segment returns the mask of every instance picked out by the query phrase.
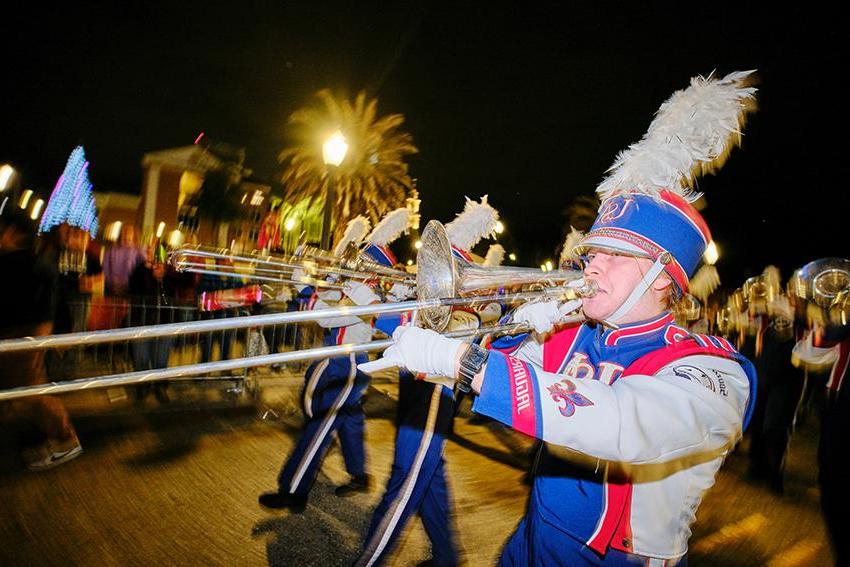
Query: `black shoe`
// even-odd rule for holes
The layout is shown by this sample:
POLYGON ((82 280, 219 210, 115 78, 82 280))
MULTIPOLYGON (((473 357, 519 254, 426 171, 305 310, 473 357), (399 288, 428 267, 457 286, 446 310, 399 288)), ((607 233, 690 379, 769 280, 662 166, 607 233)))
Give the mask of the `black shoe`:
POLYGON ((348 497, 358 493, 364 493, 368 492, 371 486, 371 477, 367 475, 362 475, 364 476, 353 477, 348 484, 340 486, 335 489, 335 495, 338 497, 348 497))
POLYGON ((276 509, 289 509, 294 512, 298 513, 303 512, 306 506, 307 498, 287 493, 273 492, 261 494, 258 500, 259 504, 265 508, 276 509))

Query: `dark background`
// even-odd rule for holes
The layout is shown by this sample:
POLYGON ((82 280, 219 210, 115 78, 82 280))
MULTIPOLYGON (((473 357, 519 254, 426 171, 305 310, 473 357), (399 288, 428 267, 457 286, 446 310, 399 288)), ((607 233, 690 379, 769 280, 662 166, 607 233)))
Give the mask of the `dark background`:
POLYGON ((708 197, 704 214, 721 248, 720 272, 725 285, 736 286, 771 262, 782 269, 783 277, 807 261, 826 256, 846 256, 843 160, 844 58, 839 59, 841 22, 837 14, 811 3, 787 9, 738 5, 683 8, 676 4, 623 8, 612 3, 578 9, 570 3, 364 3, 302 2, 234 3, 226 5, 128 2, 108 7, 26 5, 6 17, 2 34, 4 68, 0 162, 10 162, 23 173, 22 185, 48 194, 75 144, 84 143, 95 190, 139 193, 143 152, 191 144, 202 130, 208 138, 247 148, 247 163, 259 176, 274 177, 277 153, 287 144, 286 119, 295 108, 313 102, 312 94, 324 87, 352 95, 362 88, 380 100, 379 113, 402 113, 421 153, 410 160, 412 175, 418 179, 424 219, 450 220, 463 207, 463 196, 489 195, 508 228, 501 241, 519 256, 517 264, 534 266, 553 255, 561 242, 565 208, 579 195, 590 195, 619 150, 641 138, 659 105, 693 75, 759 69, 759 110, 746 125, 744 142, 717 176, 704 177, 698 186, 708 197))

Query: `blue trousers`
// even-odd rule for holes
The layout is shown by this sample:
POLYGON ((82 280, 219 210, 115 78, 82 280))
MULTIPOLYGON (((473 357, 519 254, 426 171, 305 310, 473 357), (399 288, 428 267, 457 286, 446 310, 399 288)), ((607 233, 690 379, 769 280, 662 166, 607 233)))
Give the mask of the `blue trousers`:
POLYGON ((458 561, 453 532, 448 490, 445 477, 444 462, 442 455, 446 437, 450 432, 454 409, 452 391, 444 386, 417 380, 409 373, 403 371, 400 376, 398 425, 392 469, 385 493, 373 514, 363 552, 355 565, 369 566, 381 564, 391 551, 412 515, 418 511, 432 546, 433 565, 446 566, 457 565, 458 561))
POLYGON ((321 360, 310 365, 305 376, 305 386, 302 391, 303 409, 306 421, 304 430, 292 453, 284 464, 278 478, 279 491, 305 497, 312 486, 334 432, 338 435, 346 468, 353 477, 365 475, 365 457, 364 442, 365 420, 361 404, 361 398, 369 383, 369 376, 356 370, 356 364, 367 361, 367 355, 353 355, 321 360))

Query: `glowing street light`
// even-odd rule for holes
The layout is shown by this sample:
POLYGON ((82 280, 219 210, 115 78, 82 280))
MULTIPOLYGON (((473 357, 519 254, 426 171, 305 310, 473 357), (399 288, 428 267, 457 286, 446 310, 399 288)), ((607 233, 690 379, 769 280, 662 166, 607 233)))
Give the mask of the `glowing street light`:
POLYGON ((336 168, 341 164, 344 159, 349 147, 347 142, 341 131, 337 130, 323 143, 323 158, 324 162, 328 168, 328 181, 325 199, 325 203, 322 228, 322 248, 325 250, 330 250, 330 227, 331 209, 335 200, 336 168))
POLYGON ((284 229, 287 233, 293 230, 295 226, 296 222, 295 218, 296 217, 292 216, 288 218, 287 218, 285 222, 284 223, 284 229))
POLYGON ((4 191, 9 187, 11 179, 15 172, 15 170, 11 165, 5 164, 0 167, 0 192, 4 191))
POLYGON ((414 244, 414 248, 417 250, 421 249, 423 244, 422 244, 421 240, 417 240, 414 244))
POLYGON ((517 258, 515 253, 510 253, 509 256, 508 256, 511 261, 516 261, 517 258))
POLYGON ((33 220, 37 220, 41 213, 42 208, 45 203, 43 199, 38 199, 35 203, 31 212, 30 217, 33 220))
POLYGON ((24 191, 19 202, 19 208, 23 209, 27 208, 30 200, 33 195, 33 191, 29 189, 24 191))
POLYGON ((341 164, 344 159, 349 147, 347 142, 341 131, 337 130, 323 143, 323 160, 326 165, 330 165, 337 167, 341 164))
POLYGON ((703 255, 704 260, 707 265, 714 265, 719 258, 719 249, 713 239, 708 245, 703 255))

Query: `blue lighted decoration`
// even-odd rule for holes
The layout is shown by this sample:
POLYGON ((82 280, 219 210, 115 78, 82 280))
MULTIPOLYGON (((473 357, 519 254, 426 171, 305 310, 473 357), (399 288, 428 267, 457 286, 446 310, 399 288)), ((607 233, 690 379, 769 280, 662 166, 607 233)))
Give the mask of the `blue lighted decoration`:
POLYGON ((89 163, 86 159, 83 147, 79 146, 72 151, 62 175, 58 179, 41 219, 38 232, 48 232, 52 227, 65 223, 88 231, 92 237, 96 236, 98 228, 97 213, 91 183, 88 176, 88 169, 89 163))

